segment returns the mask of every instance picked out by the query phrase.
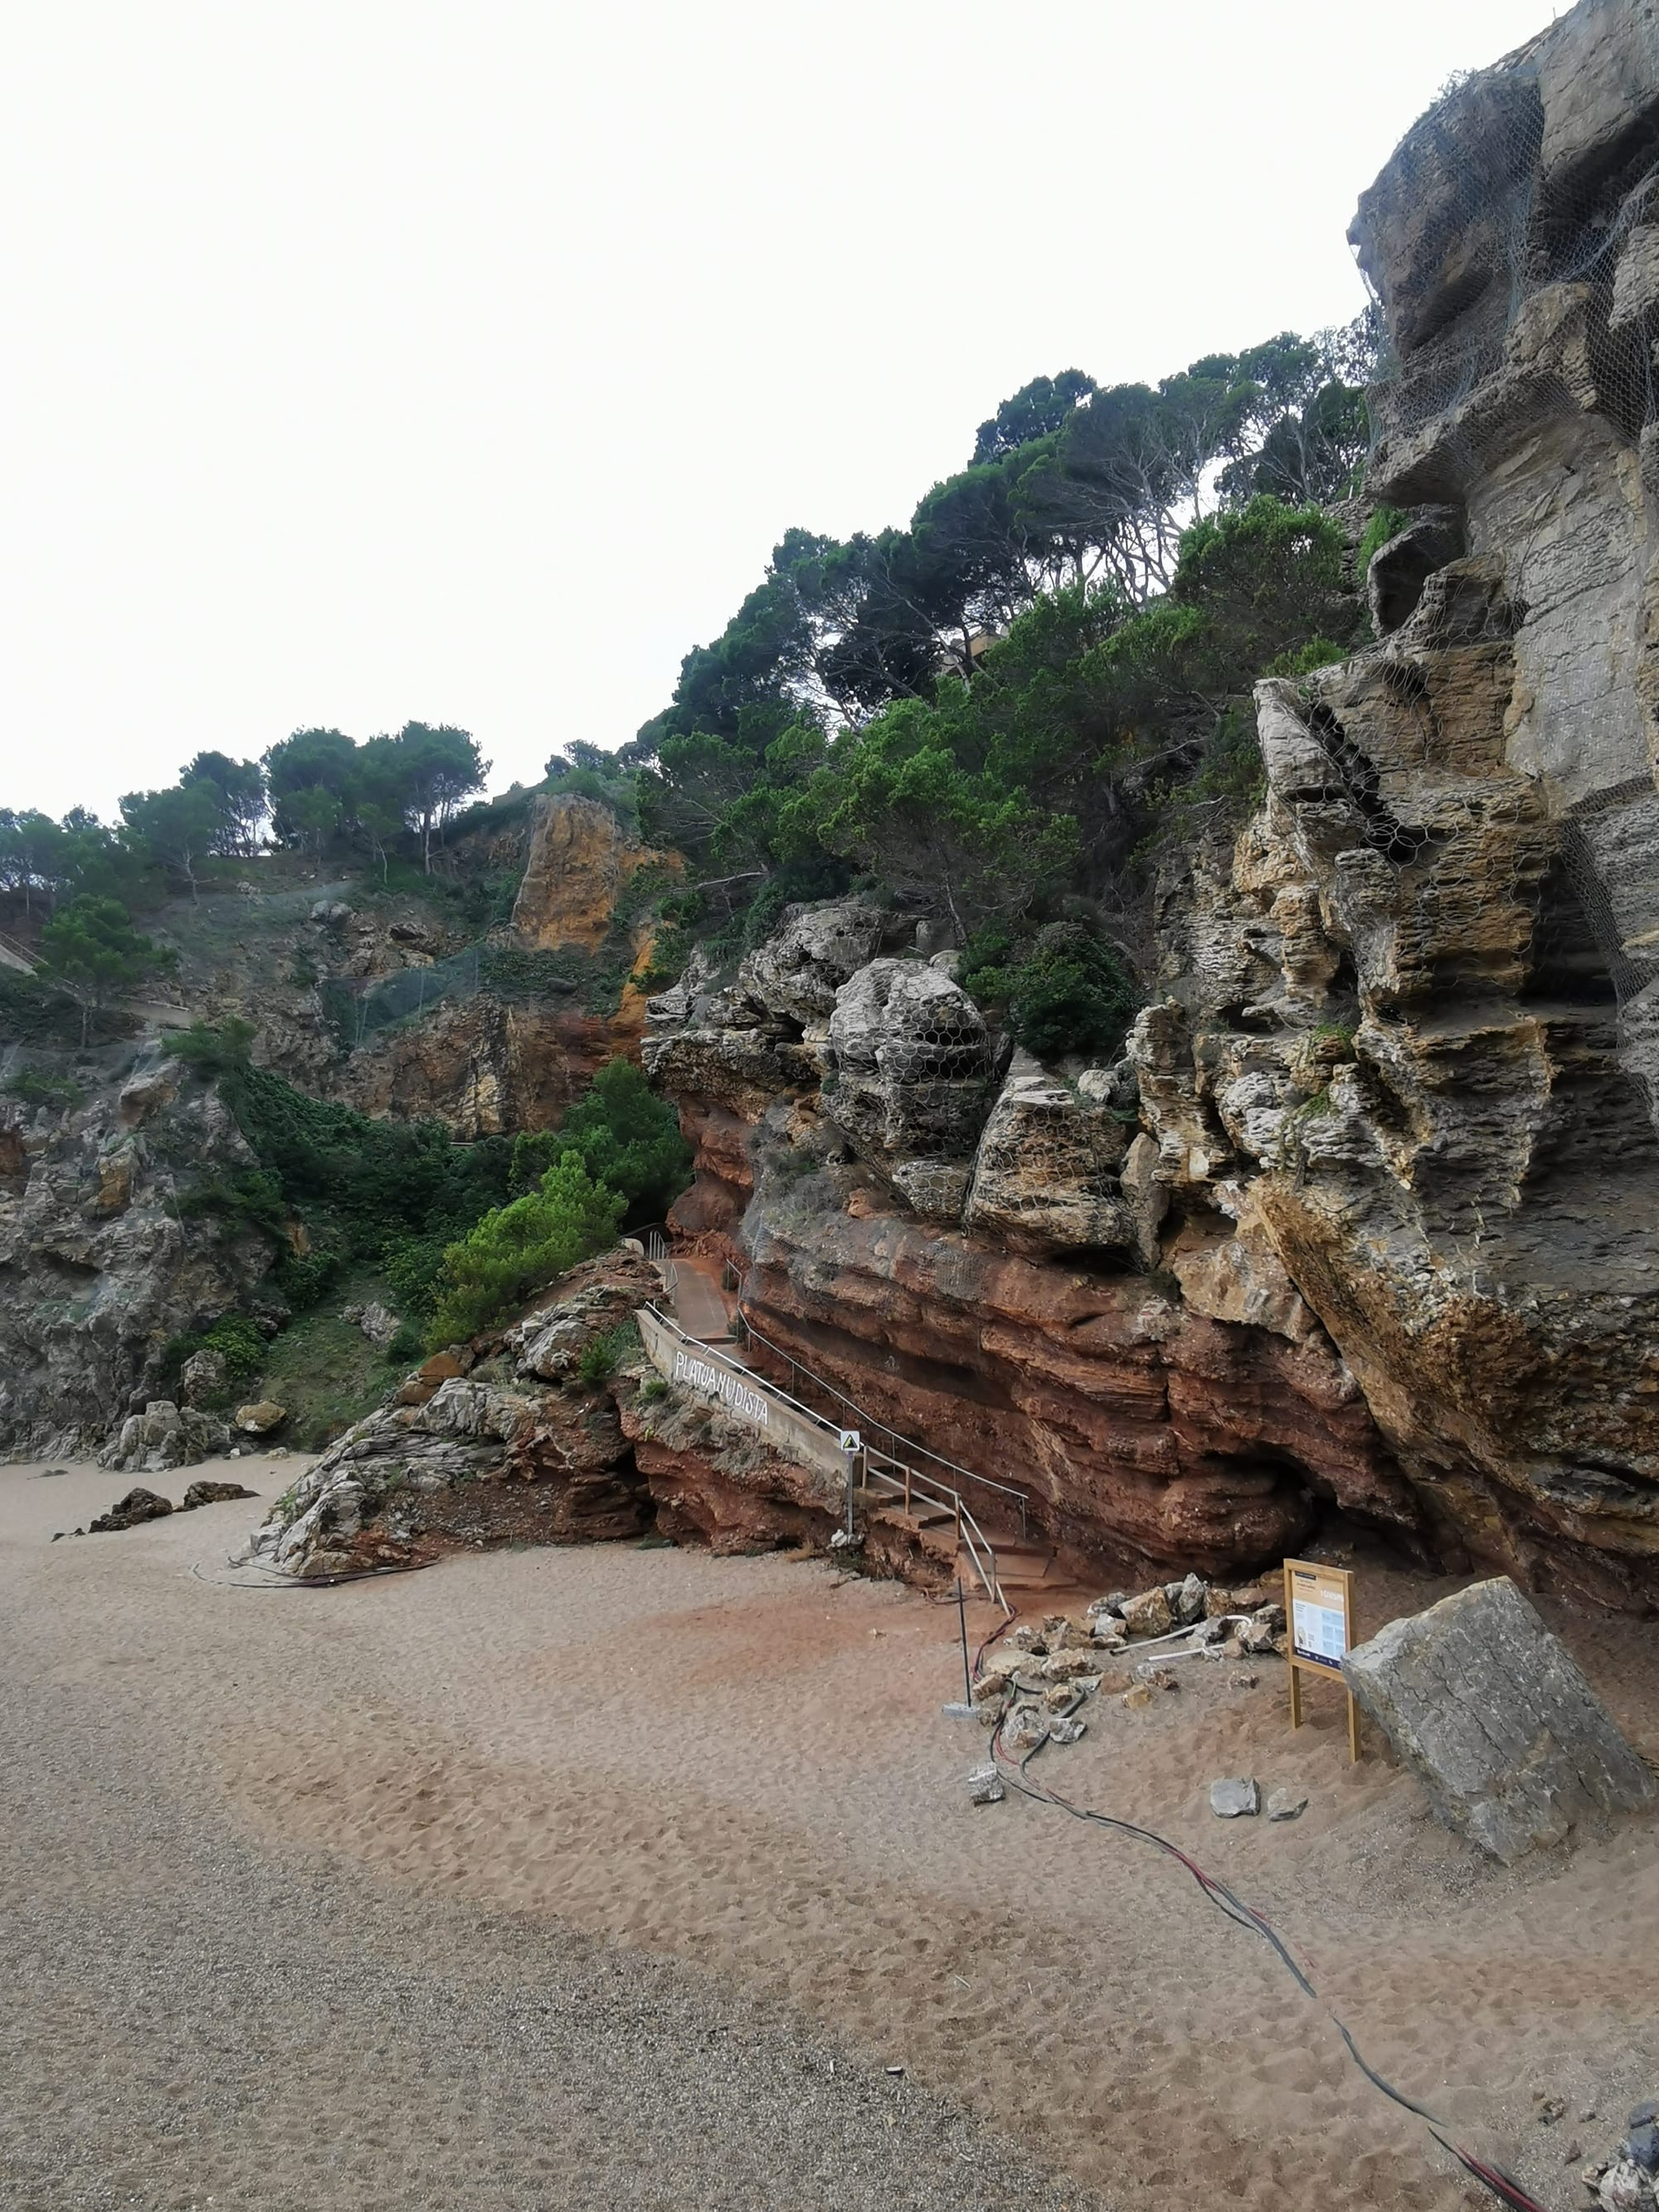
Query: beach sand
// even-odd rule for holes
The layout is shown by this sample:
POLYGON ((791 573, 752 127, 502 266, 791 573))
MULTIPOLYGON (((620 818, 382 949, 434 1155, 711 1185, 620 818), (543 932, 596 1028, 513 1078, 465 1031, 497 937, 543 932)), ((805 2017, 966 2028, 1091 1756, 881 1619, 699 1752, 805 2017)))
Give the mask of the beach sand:
MULTIPOLYGON (((962 1785, 987 1736, 939 1709, 962 1692, 955 1609, 809 1561, 621 1547, 495 1553, 329 1591, 276 1589, 225 1564, 264 1503, 227 1504, 116 1534, 50 1543, 130 1486, 131 1477, 0 1468, 0 1662, 5 1667, 4 2011, 0 2202, 25 2207, 380 2206, 1104 2204, 1174 2212, 1201 2197, 1250 2212, 1484 2203, 1418 2121, 1381 2098, 1265 1944, 1216 1913, 1179 1866, 1146 1846, 1024 1802, 975 1809, 962 1785)), ((1639 1819, 1505 1873, 1443 1832, 1373 1737, 1351 1769, 1340 1695, 1311 1694, 1312 1725, 1290 1734, 1282 1663, 1252 1661, 1257 1687, 1231 1688, 1232 1667, 1192 1659, 1147 1711, 1091 1705, 1089 1735, 1033 1770, 1075 1800, 1158 1827, 1278 1922, 1372 2064, 1562 2208, 1585 2201, 1568 2148, 1608 2149, 1627 2105, 1659 2087, 1659 1821, 1639 1819), (1208 1782, 1245 1772, 1309 1794, 1298 1822, 1215 1821, 1208 1782), (1553 2127, 1534 2117, 1540 2092, 1569 2107, 1553 2127)), ((1652 1626, 1553 1604, 1544 1607, 1636 1741, 1659 1753, 1659 1650, 1652 1626)), ((1358 1559, 1361 1633, 1457 1586, 1358 1559)), ((271 1495, 302 1462, 186 1469, 154 1485, 176 1498, 192 1475, 229 1474, 271 1495)))

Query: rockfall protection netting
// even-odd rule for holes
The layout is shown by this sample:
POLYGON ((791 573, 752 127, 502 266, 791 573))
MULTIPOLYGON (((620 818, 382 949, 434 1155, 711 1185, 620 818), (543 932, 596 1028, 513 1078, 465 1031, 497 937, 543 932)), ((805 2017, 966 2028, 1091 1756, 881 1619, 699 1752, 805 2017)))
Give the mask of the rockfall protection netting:
POLYGON ((331 979, 326 988, 331 1016, 343 1040, 355 1051, 392 1024, 419 1018, 428 1010, 445 1001, 460 1003, 477 996, 481 986, 483 964, 481 947, 475 945, 448 957, 400 969, 374 979, 331 979))

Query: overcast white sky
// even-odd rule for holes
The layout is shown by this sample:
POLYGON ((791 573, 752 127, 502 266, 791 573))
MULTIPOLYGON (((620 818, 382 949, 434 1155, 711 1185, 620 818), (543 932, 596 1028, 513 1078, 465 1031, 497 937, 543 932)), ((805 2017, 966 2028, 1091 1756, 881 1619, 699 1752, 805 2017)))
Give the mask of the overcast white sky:
POLYGON ((5 1, 0 6, 0 803, 112 810, 120 791, 168 781, 201 745, 252 756, 296 726, 331 723, 361 738, 412 718, 460 721, 480 736, 500 789, 574 738, 615 746, 665 701, 684 650, 717 633, 789 525, 839 532, 902 521, 931 482, 966 462, 977 422, 1030 376, 1076 364, 1103 380, 1160 376, 1200 353, 1348 319, 1362 302, 1345 234, 1357 195, 1452 70, 1486 64, 1551 20, 1551 0, 1146 0, 1057 7, 999 0, 744 0, 576 7, 553 0, 5 1))

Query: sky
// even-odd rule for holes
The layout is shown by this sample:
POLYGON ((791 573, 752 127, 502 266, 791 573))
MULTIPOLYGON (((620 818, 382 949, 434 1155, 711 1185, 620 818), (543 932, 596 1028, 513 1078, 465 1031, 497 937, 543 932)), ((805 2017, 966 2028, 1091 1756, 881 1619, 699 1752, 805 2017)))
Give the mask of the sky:
POLYGON ((1345 233, 1358 194, 1450 73, 1492 62, 1559 12, 1542 0, 1191 0, 1184 6, 994 0, 710 0, 578 7, 554 0, 9 1, 0 30, 0 804, 113 812, 119 793, 170 781, 200 747, 252 757, 298 726, 333 725, 361 738, 412 719, 459 722, 477 734, 501 791, 575 738, 615 747, 666 702, 684 652, 718 634, 791 525, 839 534, 902 522, 929 484, 967 462, 977 423, 1029 378, 1076 365, 1103 381, 1158 378, 1201 354, 1349 319, 1364 301, 1345 233))

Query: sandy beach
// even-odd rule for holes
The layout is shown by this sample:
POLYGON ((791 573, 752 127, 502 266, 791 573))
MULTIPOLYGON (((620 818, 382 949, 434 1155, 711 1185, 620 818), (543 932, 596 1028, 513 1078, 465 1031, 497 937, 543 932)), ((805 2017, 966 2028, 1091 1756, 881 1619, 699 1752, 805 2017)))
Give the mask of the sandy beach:
MULTIPOLYGON (((50 1540, 113 1501, 131 1477, 0 1468, 0 1648, 5 1695, 0 2201, 33 2212, 134 2204, 148 2208, 966 2205, 1188 2207, 1195 2191, 1248 2211, 1484 2203, 1417 2122, 1382 2100, 1264 1945, 1222 1919, 1169 1860, 1028 1802, 975 1809, 962 1784, 986 1737, 939 1710, 962 1689, 954 1610, 811 1561, 623 1547, 502 1552, 325 1592, 270 1588, 225 1564, 264 1506, 246 1500, 93 1539, 50 1540)), ((1659 1907, 1659 1821, 1637 1821, 1507 1873, 1472 1859, 1373 1743, 1350 1769, 1340 1698, 1315 1698, 1312 1726, 1291 1736, 1280 1664, 1257 1662, 1255 1689, 1197 1660, 1145 1713, 1109 1707, 1044 1771, 1069 1796, 1159 1827, 1279 1923, 1371 2062, 1556 2206, 1585 2201, 1568 2150, 1607 2148, 1625 2107, 1659 2078, 1659 2000, 1650 1963, 1659 1907), (1205 1802, 1210 1779, 1243 1772, 1308 1793, 1299 1821, 1217 1823, 1205 1802), (1553 2127, 1534 2117, 1540 2092, 1568 2106, 1553 2127)), ((1659 1653, 1650 1625, 1551 1605, 1545 1608, 1636 1742, 1659 1753, 1659 1653)), ((1361 1632, 1455 1586, 1358 1559, 1361 1632)), ((176 1499, 191 1475, 228 1474, 270 1496, 297 1471, 293 1459, 192 1469, 155 1485, 176 1499)))

